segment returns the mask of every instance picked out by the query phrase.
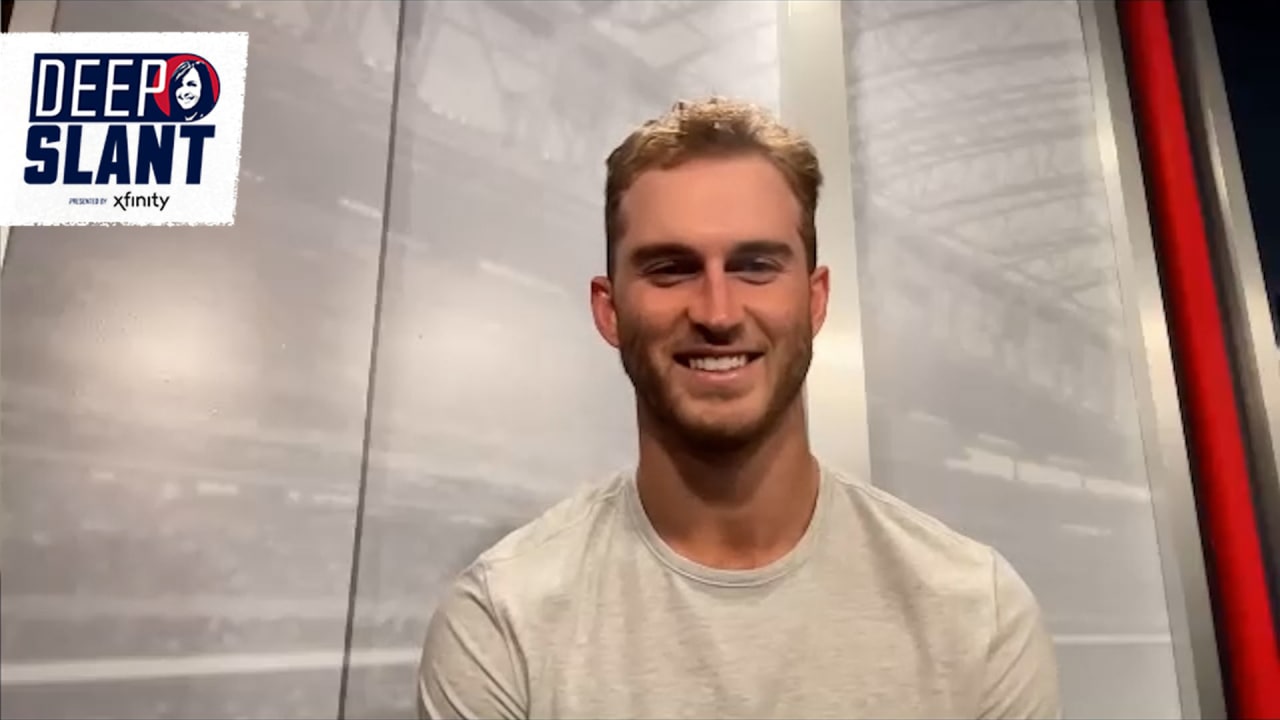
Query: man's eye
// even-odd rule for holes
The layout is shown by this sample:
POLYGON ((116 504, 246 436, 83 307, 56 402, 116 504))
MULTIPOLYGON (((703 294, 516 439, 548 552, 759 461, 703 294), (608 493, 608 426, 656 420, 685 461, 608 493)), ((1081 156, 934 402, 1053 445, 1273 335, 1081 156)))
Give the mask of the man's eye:
POLYGON ((749 260, 743 264, 745 272, 768 272, 778 270, 776 263, 766 259, 760 258, 749 260))
POLYGON ((737 264, 735 271, 750 282, 762 282, 773 278, 781 269, 780 265, 774 260, 767 258, 749 258, 737 264))
POLYGON ((660 280, 669 280, 683 278, 697 273, 698 269, 695 264, 673 261, 664 261, 645 267, 644 275, 660 280))

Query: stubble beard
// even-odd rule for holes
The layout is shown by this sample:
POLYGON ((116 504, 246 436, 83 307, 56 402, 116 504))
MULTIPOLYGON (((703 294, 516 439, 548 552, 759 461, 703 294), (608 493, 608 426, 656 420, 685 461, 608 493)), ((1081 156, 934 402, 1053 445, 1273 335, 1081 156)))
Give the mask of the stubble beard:
POLYGON ((666 438, 697 454, 732 454, 756 444, 778 425, 783 415, 796 400, 803 386, 812 358, 812 334, 808 323, 802 321, 784 342, 773 347, 763 361, 782 364, 782 372, 767 390, 770 394, 763 412, 751 419, 705 420, 682 406, 688 400, 682 400, 648 351, 649 339, 643 332, 619 323, 619 348, 622 364, 635 389, 637 399, 655 425, 653 429, 666 438))

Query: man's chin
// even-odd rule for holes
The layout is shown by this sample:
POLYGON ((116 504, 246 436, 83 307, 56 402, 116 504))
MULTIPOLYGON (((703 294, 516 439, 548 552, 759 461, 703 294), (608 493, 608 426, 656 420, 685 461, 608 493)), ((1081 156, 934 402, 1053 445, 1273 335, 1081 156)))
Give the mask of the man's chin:
POLYGON ((723 451, 735 450, 749 445, 757 441, 762 434, 764 422, 760 413, 746 413, 740 412, 729 414, 724 407, 721 412, 685 413, 676 412, 672 429, 677 437, 687 445, 700 449, 723 451))

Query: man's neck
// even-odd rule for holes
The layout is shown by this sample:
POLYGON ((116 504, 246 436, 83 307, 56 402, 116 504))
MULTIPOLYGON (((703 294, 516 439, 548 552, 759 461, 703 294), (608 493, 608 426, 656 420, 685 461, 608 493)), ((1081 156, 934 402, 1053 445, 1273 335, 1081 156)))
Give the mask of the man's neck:
POLYGON ((816 506, 819 484, 819 468, 809 449, 803 406, 798 401, 760 442, 733 453, 703 454, 662 441, 655 433, 641 432, 637 484, 644 510, 655 530, 676 552, 700 564, 726 569, 746 569, 763 566, 785 555, 802 539, 816 506))

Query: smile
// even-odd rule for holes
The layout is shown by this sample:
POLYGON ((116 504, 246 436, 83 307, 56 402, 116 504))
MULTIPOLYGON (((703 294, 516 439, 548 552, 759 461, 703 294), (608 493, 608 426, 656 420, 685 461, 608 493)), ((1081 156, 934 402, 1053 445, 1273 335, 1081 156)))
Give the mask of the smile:
POLYGON ((703 372, 720 373, 727 373, 742 368, 761 357, 764 353, 752 352, 731 355, 719 354, 714 355, 691 353, 675 355, 675 361, 685 367, 703 372))

